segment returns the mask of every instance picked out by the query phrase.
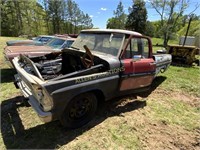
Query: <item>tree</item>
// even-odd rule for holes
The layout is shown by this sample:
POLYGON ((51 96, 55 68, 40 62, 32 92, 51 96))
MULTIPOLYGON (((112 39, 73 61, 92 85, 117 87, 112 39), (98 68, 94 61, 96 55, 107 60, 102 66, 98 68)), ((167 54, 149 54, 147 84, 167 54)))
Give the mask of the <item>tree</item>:
POLYGON ((82 19, 84 20, 84 25, 83 23, 84 27, 85 28, 92 28, 93 27, 92 20, 88 14, 85 15, 84 14, 82 19))
MULTIPOLYGON (((153 0, 149 2, 151 3, 151 5, 156 11, 160 16, 160 23, 159 27, 164 39, 163 46, 166 47, 169 40, 173 35, 173 33, 176 33, 178 29, 177 26, 180 22, 180 18, 183 14, 185 10, 186 10, 188 6, 189 0, 153 0)), ((198 5, 197 5, 195 9, 198 9, 196 8, 200 6, 198 5)))
POLYGON ((152 22, 148 21, 146 23, 146 29, 144 34, 151 37, 154 37, 155 29, 154 24, 152 22))
POLYGON ((121 1, 120 1, 117 7, 116 11, 113 12, 114 16, 115 17, 113 17, 109 19, 108 18, 107 24, 107 28, 120 29, 125 29, 125 25, 127 16, 124 11, 123 5, 121 1))
POLYGON ((18 1, 12 1, 2 0, 1 3, 1 23, 2 35, 4 35, 9 36, 7 35, 17 36, 22 33, 23 27, 22 22, 22 18, 20 6, 21 3, 18 1))
POLYGON ((69 32, 72 33, 73 31, 73 26, 75 15, 75 9, 77 9, 77 4, 72 0, 67 0, 66 5, 66 12, 67 10, 66 16, 66 20, 68 20, 70 22, 69 27, 69 32))
POLYGON ((50 16, 48 12, 48 0, 41 0, 41 2, 44 8, 45 16, 44 14, 44 19, 46 24, 45 24, 47 29, 47 33, 50 33, 50 25, 49 24, 50 20, 50 16))
POLYGON ((92 20, 88 14, 84 14, 80 9, 78 5, 72 0, 29 0, 29 2, 25 1, 15 0, 1 0, 1 16, 0 14, 1 20, 1 31, 2 35, 7 36, 18 36, 23 34, 35 36, 41 34, 52 34, 61 33, 59 34, 68 33, 79 33, 80 30, 86 28, 93 28, 92 20))
POLYGON ((62 18, 62 14, 64 3, 64 1, 62 0, 49 0, 48 3, 48 9, 49 13, 48 13, 52 22, 53 29, 53 33, 60 33, 61 28, 60 25, 62 18))
POLYGON ((75 1, 71 0, 41 0, 43 3, 44 8, 46 12, 46 20, 48 20, 48 28, 50 33, 79 33, 80 30, 84 28, 91 28, 93 27, 92 20, 88 14, 83 14, 85 13, 81 11, 78 5, 75 1))
POLYGON ((126 28, 130 30, 136 31, 141 33, 144 34, 146 29, 147 13, 146 7, 145 6, 145 2, 142 0, 133 0, 133 6, 129 8, 129 13, 126 24, 126 28))
POLYGON ((160 24, 161 21, 159 20, 157 21, 153 21, 152 23, 155 29, 154 36, 154 37, 159 38, 163 37, 162 36, 162 34, 160 30, 160 26, 161 22, 160 24))
MULTIPOLYGON (((194 20, 196 19, 192 20, 188 34, 188 36, 199 36, 200 34, 200 20, 194 20)), ((178 33, 179 36, 185 36, 188 25, 188 23, 186 23, 186 25, 179 30, 178 33)))
POLYGON ((43 10, 41 5, 36 1, 38 0, 30 0, 28 4, 26 1, 18 1, 4 0, 2 1, 1 2, 1 29, 2 35, 7 36, 18 36, 24 34, 28 35, 32 35, 36 33, 42 33, 42 29, 44 29, 40 27, 44 25, 43 16, 44 10, 43 10))
MULTIPOLYGON (((10 9, 9 13, 8 11, 9 5, 8 1, 7 3, 6 0, 2 0, 1 3, 1 13, 0 17, 1 23, 1 34, 4 35, 9 36, 7 35, 12 35, 12 33, 10 33, 11 25, 12 19, 11 21, 11 16, 13 16, 14 12, 13 13, 13 9, 10 9)), ((10 4, 10 8, 12 8, 11 4, 10 4)))
POLYGON ((115 17, 111 17, 113 18, 109 18, 107 22, 106 28, 109 29, 115 29, 117 27, 115 26, 117 21, 115 17))

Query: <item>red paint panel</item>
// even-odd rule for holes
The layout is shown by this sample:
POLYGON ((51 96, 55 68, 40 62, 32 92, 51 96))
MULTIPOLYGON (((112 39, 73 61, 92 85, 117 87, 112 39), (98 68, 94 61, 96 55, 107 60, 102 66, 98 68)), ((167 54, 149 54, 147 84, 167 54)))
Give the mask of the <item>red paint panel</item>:
POLYGON ((152 72, 156 70, 156 67, 154 63, 155 61, 153 59, 149 58, 150 59, 142 59, 133 61, 135 60, 133 59, 127 59, 123 60, 123 64, 125 69, 124 74, 130 74, 141 73, 152 72))
POLYGON ((120 91, 129 90, 139 88, 145 87, 151 84, 153 80, 154 76, 152 75, 148 75, 146 76, 134 77, 130 77, 126 79, 122 80, 120 88, 120 91))
POLYGON ((124 74, 129 74, 134 72, 134 65, 132 61, 134 59, 125 59, 124 61, 123 59, 123 64, 125 69, 124 74))
POLYGON ((134 69, 135 67, 134 73, 151 72, 156 70, 156 67, 154 63, 155 61, 152 59, 142 59, 134 62, 134 69))

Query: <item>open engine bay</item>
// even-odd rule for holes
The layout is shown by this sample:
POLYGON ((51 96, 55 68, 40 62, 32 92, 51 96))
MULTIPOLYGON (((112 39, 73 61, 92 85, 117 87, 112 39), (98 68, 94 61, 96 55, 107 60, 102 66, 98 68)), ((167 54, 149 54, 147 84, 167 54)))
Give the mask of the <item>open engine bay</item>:
POLYGON ((72 51, 68 50, 64 52, 58 52, 45 55, 46 56, 28 58, 28 57, 21 55, 20 58, 20 65, 25 71, 29 73, 37 76, 43 80, 49 80, 54 79, 54 80, 72 77, 84 75, 101 72, 108 70, 109 70, 109 64, 104 60, 96 56, 92 56, 92 58, 88 57, 87 55, 82 52, 76 51, 72 51), (84 59, 85 57, 85 61, 89 61, 90 63, 92 62, 91 66, 84 65, 84 59))

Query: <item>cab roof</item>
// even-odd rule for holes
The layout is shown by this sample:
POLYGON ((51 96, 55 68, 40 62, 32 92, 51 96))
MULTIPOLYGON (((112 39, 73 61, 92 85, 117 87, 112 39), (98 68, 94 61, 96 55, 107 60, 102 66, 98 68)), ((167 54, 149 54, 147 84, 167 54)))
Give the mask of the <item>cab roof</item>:
POLYGON ((137 32, 128 30, 116 29, 88 29, 86 30, 82 30, 81 33, 88 32, 96 32, 96 33, 100 32, 104 33, 102 32, 109 33, 109 32, 112 33, 117 33, 126 34, 133 35, 137 35, 141 36, 142 34, 137 32))

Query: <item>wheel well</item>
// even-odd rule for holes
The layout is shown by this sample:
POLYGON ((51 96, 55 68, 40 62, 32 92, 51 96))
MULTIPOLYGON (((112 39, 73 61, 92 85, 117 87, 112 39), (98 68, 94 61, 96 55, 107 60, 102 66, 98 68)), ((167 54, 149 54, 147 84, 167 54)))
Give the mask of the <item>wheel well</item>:
POLYGON ((78 94, 78 95, 73 96, 71 99, 72 99, 77 96, 84 93, 93 93, 96 97, 99 102, 101 101, 105 101, 105 97, 102 91, 98 89, 94 89, 92 90, 86 91, 78 94))
MULTIPOLYGON (((92 90, 86 91, 78 94, 70 98, 71 99, 72 99, 79 95, 86 93, 93 93, 96 97, 98 102, 102 102, 105 101, 105 97, 102 91, 98 89, 94 89, 92 90)), ((67 105, 69 103, 65 104, 67 105)), ((65 107, 66 107, 66 106, 65 106, 65 107)))
POLYGON ((61 113, 62 115, 64 111, 69 103, 70 100, 74 98, 79 95, 86 93, 93 93, 96 97, 99 104, 101 104, 101 102, 105 101, 105 97, 102 91, 97 89, 93 89, 93 90, 82 92, 84 93, 80 93, 70 98, 71 99, 67 102, 66 102, 64 106, 63 104, 63 109, 61 113))
POLYGON ((101 102, 99 101, 104 101, 105 99, 105 97, 102 91, 100 90, 93 90, 88 92, 94 93, 98 101, 101 102))

